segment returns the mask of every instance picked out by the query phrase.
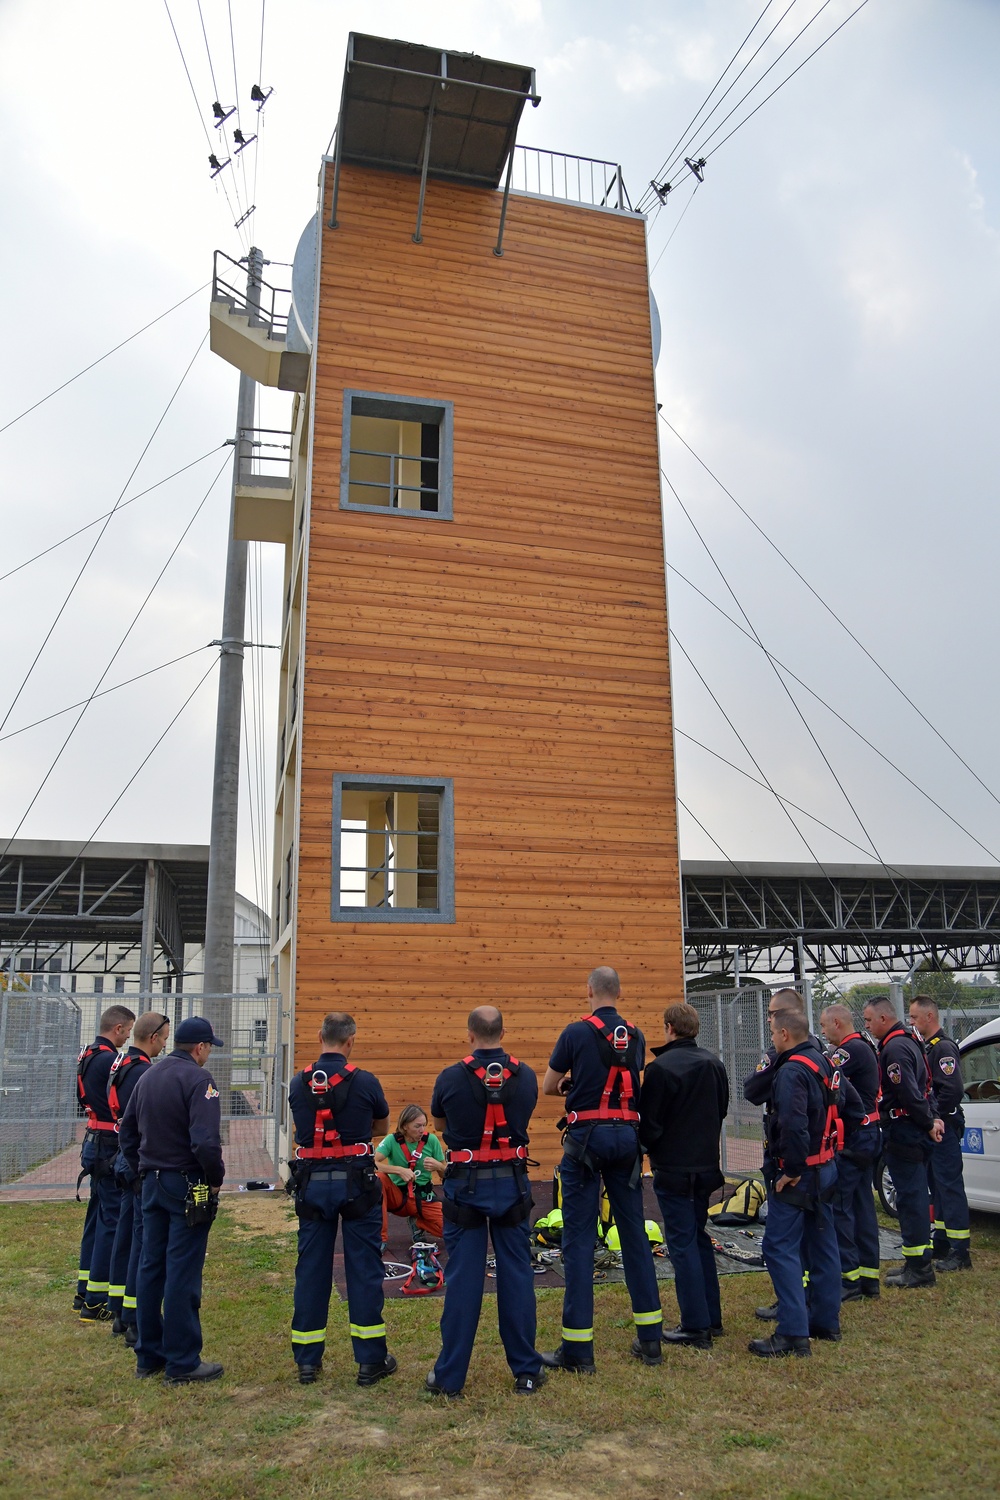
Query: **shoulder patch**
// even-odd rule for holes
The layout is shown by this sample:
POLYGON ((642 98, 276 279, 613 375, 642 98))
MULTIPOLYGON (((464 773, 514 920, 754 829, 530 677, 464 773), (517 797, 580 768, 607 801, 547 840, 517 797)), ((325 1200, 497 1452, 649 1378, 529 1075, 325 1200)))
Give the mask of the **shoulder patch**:
POLYGON ((850 1061, 850 1053, 845 1049, 841 1048, 837 1048, 830 1054, 829 1059, 830 1063, 835 1067, 841 1067, 850 1061))
POLYGON ((901 1081, 902 1072, 900 1064, 892 1061, 888 1066, 887 1071, 887 1075, 890 1081, 895 1085, 899 1085, 901 1081))
POLYGON ((205 1098, 209 1100, 220 1097, 220 1092, 210 1082, 207 1086, 205 1093, 205 1098))
POLYGON ((771 1065, 771 1060, 765 1053, 761 1058, 756 1067, 756 1073, 760 1073, 769 1069, 771 1065))
POLYGON ((947 1077, 951 1077, 954 1074, 956 1066, 956 1059, 949 1056, 942 1056, 939 1060, 940 1071, 947 1077))

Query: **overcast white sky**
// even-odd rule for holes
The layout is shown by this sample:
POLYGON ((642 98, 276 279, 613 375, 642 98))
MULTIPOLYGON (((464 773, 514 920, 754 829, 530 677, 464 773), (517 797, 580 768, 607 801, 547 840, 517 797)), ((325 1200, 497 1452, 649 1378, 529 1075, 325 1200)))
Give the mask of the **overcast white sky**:
MULTIPOLYGON (((988 785, 998 789, 996 360, 1000 344, 1000 7, 992 0, 871 0, 842 32, 713 157, 688 213, 685 185, 651 226, 652 275, 664 327, 657 381, 665 415, 988 785)), ((224 198, 207 174, 207 147, 162 0, 4 0, 0 7, 0 252, 5 271, 0 425, 210 278, 212 249, 243 253, 224 198)), ((350 5, 334 0, 267 0, 262 83, 274 88, 243 178, 222 178, 257 205, 252 236, 272 261, 287 261, 314 204, 317 167, 336 119, 347 34, 351 27, 534 65, 543 104, 524 116, 524 143, 621 161, 634 198, 664 160, 764 5, 764 0, 573 0, 350 5)), ((665 429, 663 465, 765 644, 984 844, 984 851, 797 687, 805 715, 864 825, 864 832, 763 655, 675 576, 670 584, 672 626, 774 788, 890 863, 1000 861, 1000 806, 920 720, 665 429)), ((132 481, 128 478, 207 327, 206 291, 0 436, 0 573, 225 441, 233 432, 237 373, 203 349, 132 481)), ((87 839, 212 661, 206 650, 91 707, 27 817, 23 816, 75 716, 65 716, 0 743, 0 834, 87 839)), ((87 696, 223 461, 221 451, 113 519, 1 734, 87 696)), ((229 471, 217 483, 106 679, 110 685, 210 642, 220 631, 229 471)), ((100 838, 207 842, 215 704, 214 672, 100 830, 100 838)), ((810 859, 808 848, 768 794, 682 738, 677 742, 681 798, 734 859, 810 859)), ((98 532, 94 529, 1 583, 0 719, 6 711, 98 532)), ((227 4, 201 0, 217 83, 211 78, 195 0, 170 1, 202 111, 235 98, 227 4)), ((677 726, 757 776, 758 772, 681 653, 673 660, 677 726)), ((732 615, 737 608, 675 500, 666 492, 668 559, 732 615)), ((231 0, 245 134, 259 123, 247 100, 259 70, 260 0, 231 0)), ((752 103, 855 7, 856 0, 832 0, 752 103)), ((281 591, 277 549, 262 548, 263 640, 277 640, 281 591)), ((727 108, 823 2, 798 0, 727 108)), ((818 859, 863 858, 840 837, 794 814, 818 859)), ((255 869, 245 816, 239 880, 248 896, 271 883, 255 869)), ((719 857, 705 833, 682 815, 682 854, 719 857)), ((270 395, 264 419, 279 426, 288 406, 270 395)), ((273 764, 271 719, 265 732, 269 797, 273 764)))

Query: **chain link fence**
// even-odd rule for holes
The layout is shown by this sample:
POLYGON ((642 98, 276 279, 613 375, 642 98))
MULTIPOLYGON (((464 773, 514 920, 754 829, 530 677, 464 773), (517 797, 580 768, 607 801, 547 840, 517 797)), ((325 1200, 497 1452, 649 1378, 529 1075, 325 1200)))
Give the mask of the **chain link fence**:
POLYGON ((138 1015, 152 1009, 168 1016, 174 1028, 185 1018, 206 1013, 210 1004, 217 1015, 220 999, 230 1019, 225 1046, 207 1064, 222 1094, 224 1151, 228 1187, 250 1179, 273 1181, 278 1177, 278 1135, 283 1083, 280 1066, 280 994, 272 993, 206 997, 198 994, 164 995, 155 994, 89 995, 12 990, 0 993, 0 1193, 12 1197, 64 1197, 76 1187, 84 1125, 77 1108, 76 1066, 80 1049, 96 1037, 100 1013, 111 1003, 123 1003, 138 1015))

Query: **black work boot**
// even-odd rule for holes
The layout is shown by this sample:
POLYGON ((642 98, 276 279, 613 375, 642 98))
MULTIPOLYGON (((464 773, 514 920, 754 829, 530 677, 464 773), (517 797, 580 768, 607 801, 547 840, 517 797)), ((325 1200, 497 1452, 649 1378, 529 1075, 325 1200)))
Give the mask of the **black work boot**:
POLYGON ((514 1387, 515 1394, 533 1396, 544 1384, 547 1377, 544 1370, 540 1369, 536 1375, 520 1375, 516 1377, 514 1387))
POLYGON ((361 1363, 358 1367, 357 1385, 364 1387, 368 1387, 395 1373, 398 1367, 397 1362, 392 1355, 387 1353, 384 1360, 376 1363, 361 1363))
POLYGON ((760 1306, 755 1308, 755 1316, 759 1319, 765 1321, 777 1321, 779 1313, 777 1300, 773 1304, 766 1306, 760 1306))
POLYGON ((208 1382, 220 1379, 224 1372, 222 1363, 202 1361, 194 1370, 173 1376, 164 1376, 164 1385, 173 1386, 208 1382))
POLYGON ((660 1340, 643 1340, 637 1337, 632 1340, 631 1354, 648 1366, 656 1366, 662 1364, 662 1356, 660 1340))
POLYGON ((842 1283, 841 1303, 844 1303, 861 1300, 865 1294, 861 1286, 860 1279, 853 1279, 843 1278, 842 1283))
POLYGON ((88 1324, 113 1321, 114 1314, 105 1302, 94 1305, 86 1304, 79 1315, 79 1320, 88 1324))
POLYGON ((915 1289, 933 1286, 937 1283, 934 1268, 930 1261, 917 1261, 909 1260, 898 1270, 886 1276, 885 1281, 886 1286, 901 1289, 915 1289))
POLYGON ((136 1345, 138 1337, 137 1324, 129 1324, 125 1326, 124 1337, 124 1342, 129 1349, 134 1349, 136 1345))
POLYGON ((788 1337, 775 1332, 770 1337, 752 1340, 748 1344, 748 1351, 760 1358, 778 1358, 790 1356, 803 1357, 811 1357, 810 1339, 806 1337, 788 1337))
POLYGON ((540 1356, 543 1367, 550 1369, 563 1369, 570 1373, 592 1375, 596 1374, 596 1364, 592 1361, 585 1362, 567 1361, 565 1354, 565 1350, 561 1347, 550 1353, 541 1353, 540 1356))
POLYGON ((322 1363, 314 1365, 300 1365, 297 1367, 298 1375, 298 1382, 302 1385, 308 1385, 316 1383, 322 1370, 322 1363))
POLYGON ((949 1273, 954 1271, 969 1270, 973 1269, 971 1256, 967 1247, 962 1249, 953 1246, 942 1259, 936 1259, 933 1263, 934 1271, 949 1273))
POLYGON ((866 1277, 860 1278, 859 1283, 861 1290, 863 1299, 878 1299, 880 1296, 880 1283, 877 1277, 866 1277))
POLYGON ((662 1337, 663 1343, 674 1346, 684 1346, 696 1348, 702 1350, 710 1350, 712 1346, 712 1337, 710 1329, 688 1329, 679 1324, 676 1328, 664 1331, 662 1337))

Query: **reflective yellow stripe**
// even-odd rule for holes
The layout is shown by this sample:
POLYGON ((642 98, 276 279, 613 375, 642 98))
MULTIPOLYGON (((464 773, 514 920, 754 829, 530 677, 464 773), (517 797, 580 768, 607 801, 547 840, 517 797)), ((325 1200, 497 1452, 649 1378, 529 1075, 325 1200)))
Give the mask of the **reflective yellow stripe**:
POLYGON ((564 1326, 562 1329, 562 1340, 570 1342, 593 1342, 593 1328, 583 1329, 572 1329, 564 1326))
POLYGON ((851 1270, 842 1272, 842 1280, 847 1281, 857 1281, 861 1274, 860 1269, 851 1270))
POLYGON ((89 1268, 85 1269, 81 1267, 78 1272, 78 1281, 85 1281, 89 1279, 89 1268))
POLYGON ((326 1337, 326 1329, 315 1331, 304 1332, 298 1331, 292 1328, 291 1339, 294 1344, 312 1344, 324 1342, 326 1337))
POLYGON ((947 1237, 951 1240, 969 1240, 971 1236, 971 1230, 956 1230, 952 1229, 947 1231, 947 1237))
POLYGON ((643 1313, 633 1312, 633 1318, 636 1326, 646 1326, 662 1322, 662 1311, 658 1309, 654 1312, 645 1312, 643 1313))
POLYGON ((859 1277, 864 1277, 878 1279, 880 1274, 879 1269, 877 1268, 871 1268, 861 1267, 858 1273, 859 1277))
POLYGON ((922 1256, 931 1249, 930 1244, 912 1247, 903 1246, 901 1254, 905 1257, 918 1257, 922 1256))
POLYGON ((125 1289, 124 1285, 119 1286, 113 1285, 108 1286, 109 1296, 122 1298, 124 1297, 125 1289))
POLYGON ((803 1287, 808 1287, 810 1278, 810 1274, 808 1270, 804 1270, 802 1277, 802 1281, 803 1287))
POLYGON ((367 1339, 385 1338, 386 1331, 384 1323, 370 1326, 356 1325, 352 1323, 350 1327, 350 1335, 355 1338, 367 1339))
POLYGON ((947 1226, 943 1220, 935 1219, 932 1224, 932 1229, 936 1232, 944 1232, 947 1226))
POLYGON ((96 1291, 101 1292, 107 1292, 109 1288, 108 1282, 95 1282, 88 1279, 87 1288, 88 1292, 96 1291))
POLYGON ((127 1295, 123 1297, 123 1309, 135 1310, 137 1306, 136 1297, 127 1295))

